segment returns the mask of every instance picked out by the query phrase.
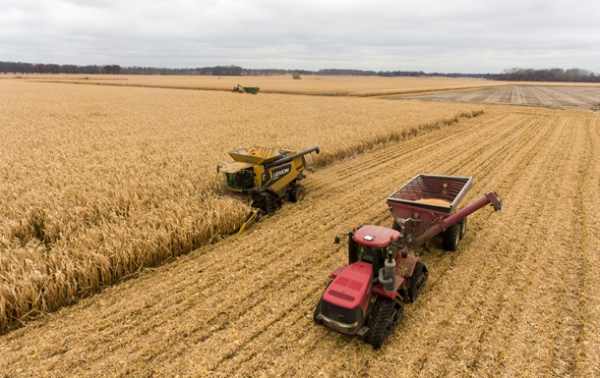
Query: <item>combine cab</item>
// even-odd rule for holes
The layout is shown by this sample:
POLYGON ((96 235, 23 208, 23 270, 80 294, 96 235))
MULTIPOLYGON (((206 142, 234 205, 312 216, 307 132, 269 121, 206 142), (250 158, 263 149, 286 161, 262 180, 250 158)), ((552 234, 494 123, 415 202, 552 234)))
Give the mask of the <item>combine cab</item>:
POLYGON ((320 149, 315 147, 299 152, 290 150, 262 147, 251 147, 228 152, 235 161, 216 168, 224 174, 227 188, 232 191, 251 195, 253 210, 240 230, 242 232, 251 223, 257 220, 264 214, 271 214, 281 207, 283 199, 287 197, 292 202, 302 201, 306 193, 305 188, 298 182, 307 176, 303 175, 306 168, 305 155, 314 152, 319 153, 320 149))

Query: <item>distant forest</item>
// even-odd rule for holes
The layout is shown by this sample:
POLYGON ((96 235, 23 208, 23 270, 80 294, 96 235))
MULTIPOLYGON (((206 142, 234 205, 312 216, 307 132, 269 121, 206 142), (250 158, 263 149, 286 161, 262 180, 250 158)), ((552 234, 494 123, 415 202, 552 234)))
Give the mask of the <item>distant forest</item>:
POLYGON ((558 68, 548 69, 530 69, 514 68, 503 71, 504 73, 496 75, 493 78, 497 80, 516 81, 536 81, 559 82, 600 82, 600 75, 596 75, 592 72, 587 70, 575 68, 566 70, 558 68))
POLYGON ((262 69, 248 69, 233 65, 197 68, 178 68, 132 67, 122 67, 118 65, 90 65, 82 66, 66 64, 65 65, 15 62, 6 62, 0 61, 0 73, 29 74, 45 73, 56 74, 113 74, 136 75, 201 75, 224 76, 263 76, 292 74, 297 73, 301 75, 325 75, 352 76, 381 76, 386 77, 407 76, 411 77, 434 76, 459 77, 485 77, 490 75, 479 74, 439 73, 426 73, 422 71, 378 71, 343 69, 324 69, 316 71, 304 70, 262 69))
POLYGON ((0 61, 0 73, 27 74, 97 74, 150 75, 201 75, 224 76, 262 76, 294 74, 304 75, 351 76, 409 77, 431 77, 435 76, 454 77, 466 77, 512 81, 545 81, 568 82, 600 82, 600 75, 596 75, 590 71, 576 68, 564 70, 559 68, 549 69, 523 69, 519 68, 507 69, 502 74, 450 73, 426 73, 422 71, 380 71, 345 69, 324 69, 316 71, 304 70, 262 69, 248 69, 233 65, 197 68, 181 68, 131 67, 122 67, 118 65, 89 65, 83 66, 67 64, 62 65, 52 64, 13 62, 6 62, 0 61))

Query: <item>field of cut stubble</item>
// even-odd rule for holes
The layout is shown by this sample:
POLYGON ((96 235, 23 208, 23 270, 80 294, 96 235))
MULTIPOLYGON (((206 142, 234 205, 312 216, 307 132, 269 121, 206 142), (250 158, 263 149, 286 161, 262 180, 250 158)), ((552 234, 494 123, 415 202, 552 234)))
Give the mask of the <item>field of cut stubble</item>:
POLYGON ((544 86, 538 85, 516 85, 490 88, 438 93, 432 94, 418 95, 411 98, 421 100, 446 101, 469 103, 512 105, 555 108, 556 109, 583 109, 600 110, 600 86, 592 84, 573 86, 568 86, 564 85, 548 85, 544 86))
POLYGON ((417 93, 437 91, 504 86, 508 82, 469 78, 421 77, 377 77, 355 76, 302 76, 302 80, 293 80, 291 75, 261 76, 208 76, 204 75, 184 76, 138 75, 44 75, 20 75, 21 79, 30 81, 79 84, 88 85, 101 85, 131 87, 170 88, 177 89, 230 91, 239 84, 243 86, 260 88, 260 93, 274 93, 297 94, 325 96, 341 96, 362 97, 382 95, 417 93))
POLYGON ((588 377, 600 375, 600 218, 600 202, 597 198, 600 188, 600 117, 594 112, 487 106, 483 115, 463 120, 335 163, 333 159, 304 181, 310 194, 301 204, 285 204, 281 212, 258 223, 240 237, 231 237, 206 246, 76 304, 0 337, 0 370, 7 376, 249 376, 399 377, 468 376, 543 376, 588 377), (381 350, 312 324, 312 311, 328 279, 328 273, 347 259, 343 247, 332 245, 333 236, 361 223, 390 224, 384 198, 400 185, 421 172, 475 177, 475 184, 464 202, 470 202, 489 190, 497 190, 505 203, 499 214, 486 207, 469 218, 469 230, 456 253, 443 252, 437 245, 422 257, 430 271, 429 283, 417 302, 406 307, 403 321, 381 350))

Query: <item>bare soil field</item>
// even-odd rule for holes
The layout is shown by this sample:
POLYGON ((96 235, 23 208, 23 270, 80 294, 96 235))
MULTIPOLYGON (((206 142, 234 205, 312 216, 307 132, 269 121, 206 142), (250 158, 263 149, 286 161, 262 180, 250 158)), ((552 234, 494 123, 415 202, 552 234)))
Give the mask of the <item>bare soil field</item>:
MULTIPOLYGON (((242 77, 222 76, 172 76, 150 75, 62 75, 36 74, 34 75, 18 75, 19 80, 61 83, 108 85, 182 89, 196 89, 230 91, 239 84, 249 87, 260 87, 260 93, 277 93, 336 96, 356 96, 360 97, 406 93, 421 93, 433 91, 500 86, 507 85, 507 82, 469 78, 425 77, 371 77, 349 76, 302 76, 302 80, 293 80, 292 75, 274 76, 246 76, 242 77)), ((15 75, 8 75, 2 78, 12 79, 15 75)))
POLYGON ((445 92, 415 96, 409 97, 415 99, 433 101, 487 104, 528 106, 553 108, 560 109, 585 109, 600 110, 600 86, 594 86, 590 85, 582 86, 543 86, 531 85, 529 86, 510 86, 451 92, 445 92))
POLYGON ((281 211, 257 223, 245 235, 228 237, 122 283, 0 337, 0 371, 3 376, 92 376, 305 377, 436 377, 440 376, 505 377, 600 377, 600 277, 600 116, 589 111, 487 106, 482 116, 468 119, 322 167, 304 181, 309 192, 305 201, 294 205, 286 203, 281 211), (474 186, 465 199, 466 204, 489 190, 497 190, 505 204, 500 214, 484 208, 469 218, 470 227, 457 252, 443 252, 437 243, 423 257, 431 276, 423 293, 414 304, 406 306, 403 320, 381 350, 313 324, 312 313, 331 271, 346 260, 345 248, 332 244, 333 237, 360 223, 391 224, 391 218, 384 202, 387 195, 418 173, 475 176, 474 186))

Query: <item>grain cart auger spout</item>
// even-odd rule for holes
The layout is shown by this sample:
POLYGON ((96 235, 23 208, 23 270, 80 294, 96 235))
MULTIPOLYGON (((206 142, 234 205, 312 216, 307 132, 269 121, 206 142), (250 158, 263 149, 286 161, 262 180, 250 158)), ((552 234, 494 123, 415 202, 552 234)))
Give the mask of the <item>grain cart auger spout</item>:
POLYGON ((319 147, 313 147, 303 151, 298 151, 264 147, 251 147, 228 152, 235 161, 218 167, 216 171, 224 173, 227 188, 231 191, 250 195, 252 202, 252 210, 240 228, 238 234, 242 233, 248 226, 257 221, 264 215, 272 214, 282 206, 283 199, 287 197, 291 202, 303 201, 307 190, 298 182, 306 177, 304 173, 304 169, 311 170, 306 165, 305 155, 315 152, 320 153, 319 147))

